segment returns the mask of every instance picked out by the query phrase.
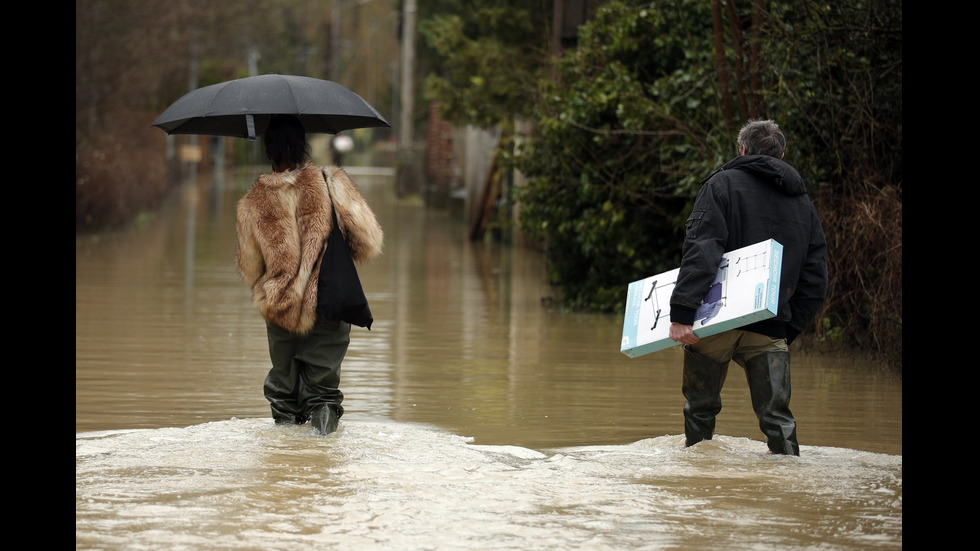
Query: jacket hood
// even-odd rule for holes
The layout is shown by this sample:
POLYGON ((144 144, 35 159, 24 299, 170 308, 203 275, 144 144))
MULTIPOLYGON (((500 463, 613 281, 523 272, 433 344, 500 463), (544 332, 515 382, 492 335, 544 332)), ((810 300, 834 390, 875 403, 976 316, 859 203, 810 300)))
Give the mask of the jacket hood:
POLYGON ((785 195, 793 196, 806 194, 806 189, 804 181, 795 168, 781 159, 765 155, 747 155, 736 157, 721 167, 719 170, 740 170, 748 172, 764 180, 785 195))

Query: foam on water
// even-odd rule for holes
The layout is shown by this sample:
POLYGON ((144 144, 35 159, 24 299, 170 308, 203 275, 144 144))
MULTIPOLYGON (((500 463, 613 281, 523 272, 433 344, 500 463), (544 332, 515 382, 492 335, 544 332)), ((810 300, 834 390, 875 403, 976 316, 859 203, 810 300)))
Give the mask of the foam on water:
POLYGON ((763 442, 723 436, 685 449, 682 435, 661 436, 624 445, 535 450, 514 446, 473 445, 471 438, 424 425, 384 421, 344 420, 338 433, 317 438, 309 426, 277 427, 268 419, 234 419, 181 428, 76 433, 76 548, 123 549, 557 549, 653 549, 697 547, 755 549, 902 549, 902 457, 839 448, 802 446, 800 458, 769 455, 763 442))

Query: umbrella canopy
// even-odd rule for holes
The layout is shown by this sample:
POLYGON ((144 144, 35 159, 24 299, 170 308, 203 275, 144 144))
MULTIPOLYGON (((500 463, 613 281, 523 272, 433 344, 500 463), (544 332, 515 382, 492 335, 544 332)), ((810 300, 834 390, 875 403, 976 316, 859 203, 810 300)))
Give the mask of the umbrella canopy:
POLYGON ((239 137, 253 139, 263 134, 273 114, 290 114, 298 117, 307 132, 335 134, 348 129, 391 126, 374 107, 350 89, 331 81, 302 76, 267 74, 229 81, 200 88, 184 95, 167 108, 152 124, 171 134, 194 134, 239 137))

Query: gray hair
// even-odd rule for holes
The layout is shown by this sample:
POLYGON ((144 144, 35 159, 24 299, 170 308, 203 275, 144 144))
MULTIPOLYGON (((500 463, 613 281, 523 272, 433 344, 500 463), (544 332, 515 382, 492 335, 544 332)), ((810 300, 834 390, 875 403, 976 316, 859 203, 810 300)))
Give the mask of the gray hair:
POLYGON ((737 143, 740 154, 744 145, 746 155, 766 155, 782 159, 786 146, 786 139, 776 123, 772 120, 751 120, 742 127, 738 135, 737 143))

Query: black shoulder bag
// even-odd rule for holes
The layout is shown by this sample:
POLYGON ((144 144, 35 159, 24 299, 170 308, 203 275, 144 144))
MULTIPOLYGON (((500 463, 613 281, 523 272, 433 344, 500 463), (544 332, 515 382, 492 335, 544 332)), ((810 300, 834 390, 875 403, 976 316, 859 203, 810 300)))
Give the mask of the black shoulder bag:
POLYGON ((317 308, 318 316, 324 320, 339 320, 370 329, 373 322, 373 318, 354 263, 346 242, 340 230, 336 213, 332 206, 333 225, 321 263, 319 272, 317 308))

